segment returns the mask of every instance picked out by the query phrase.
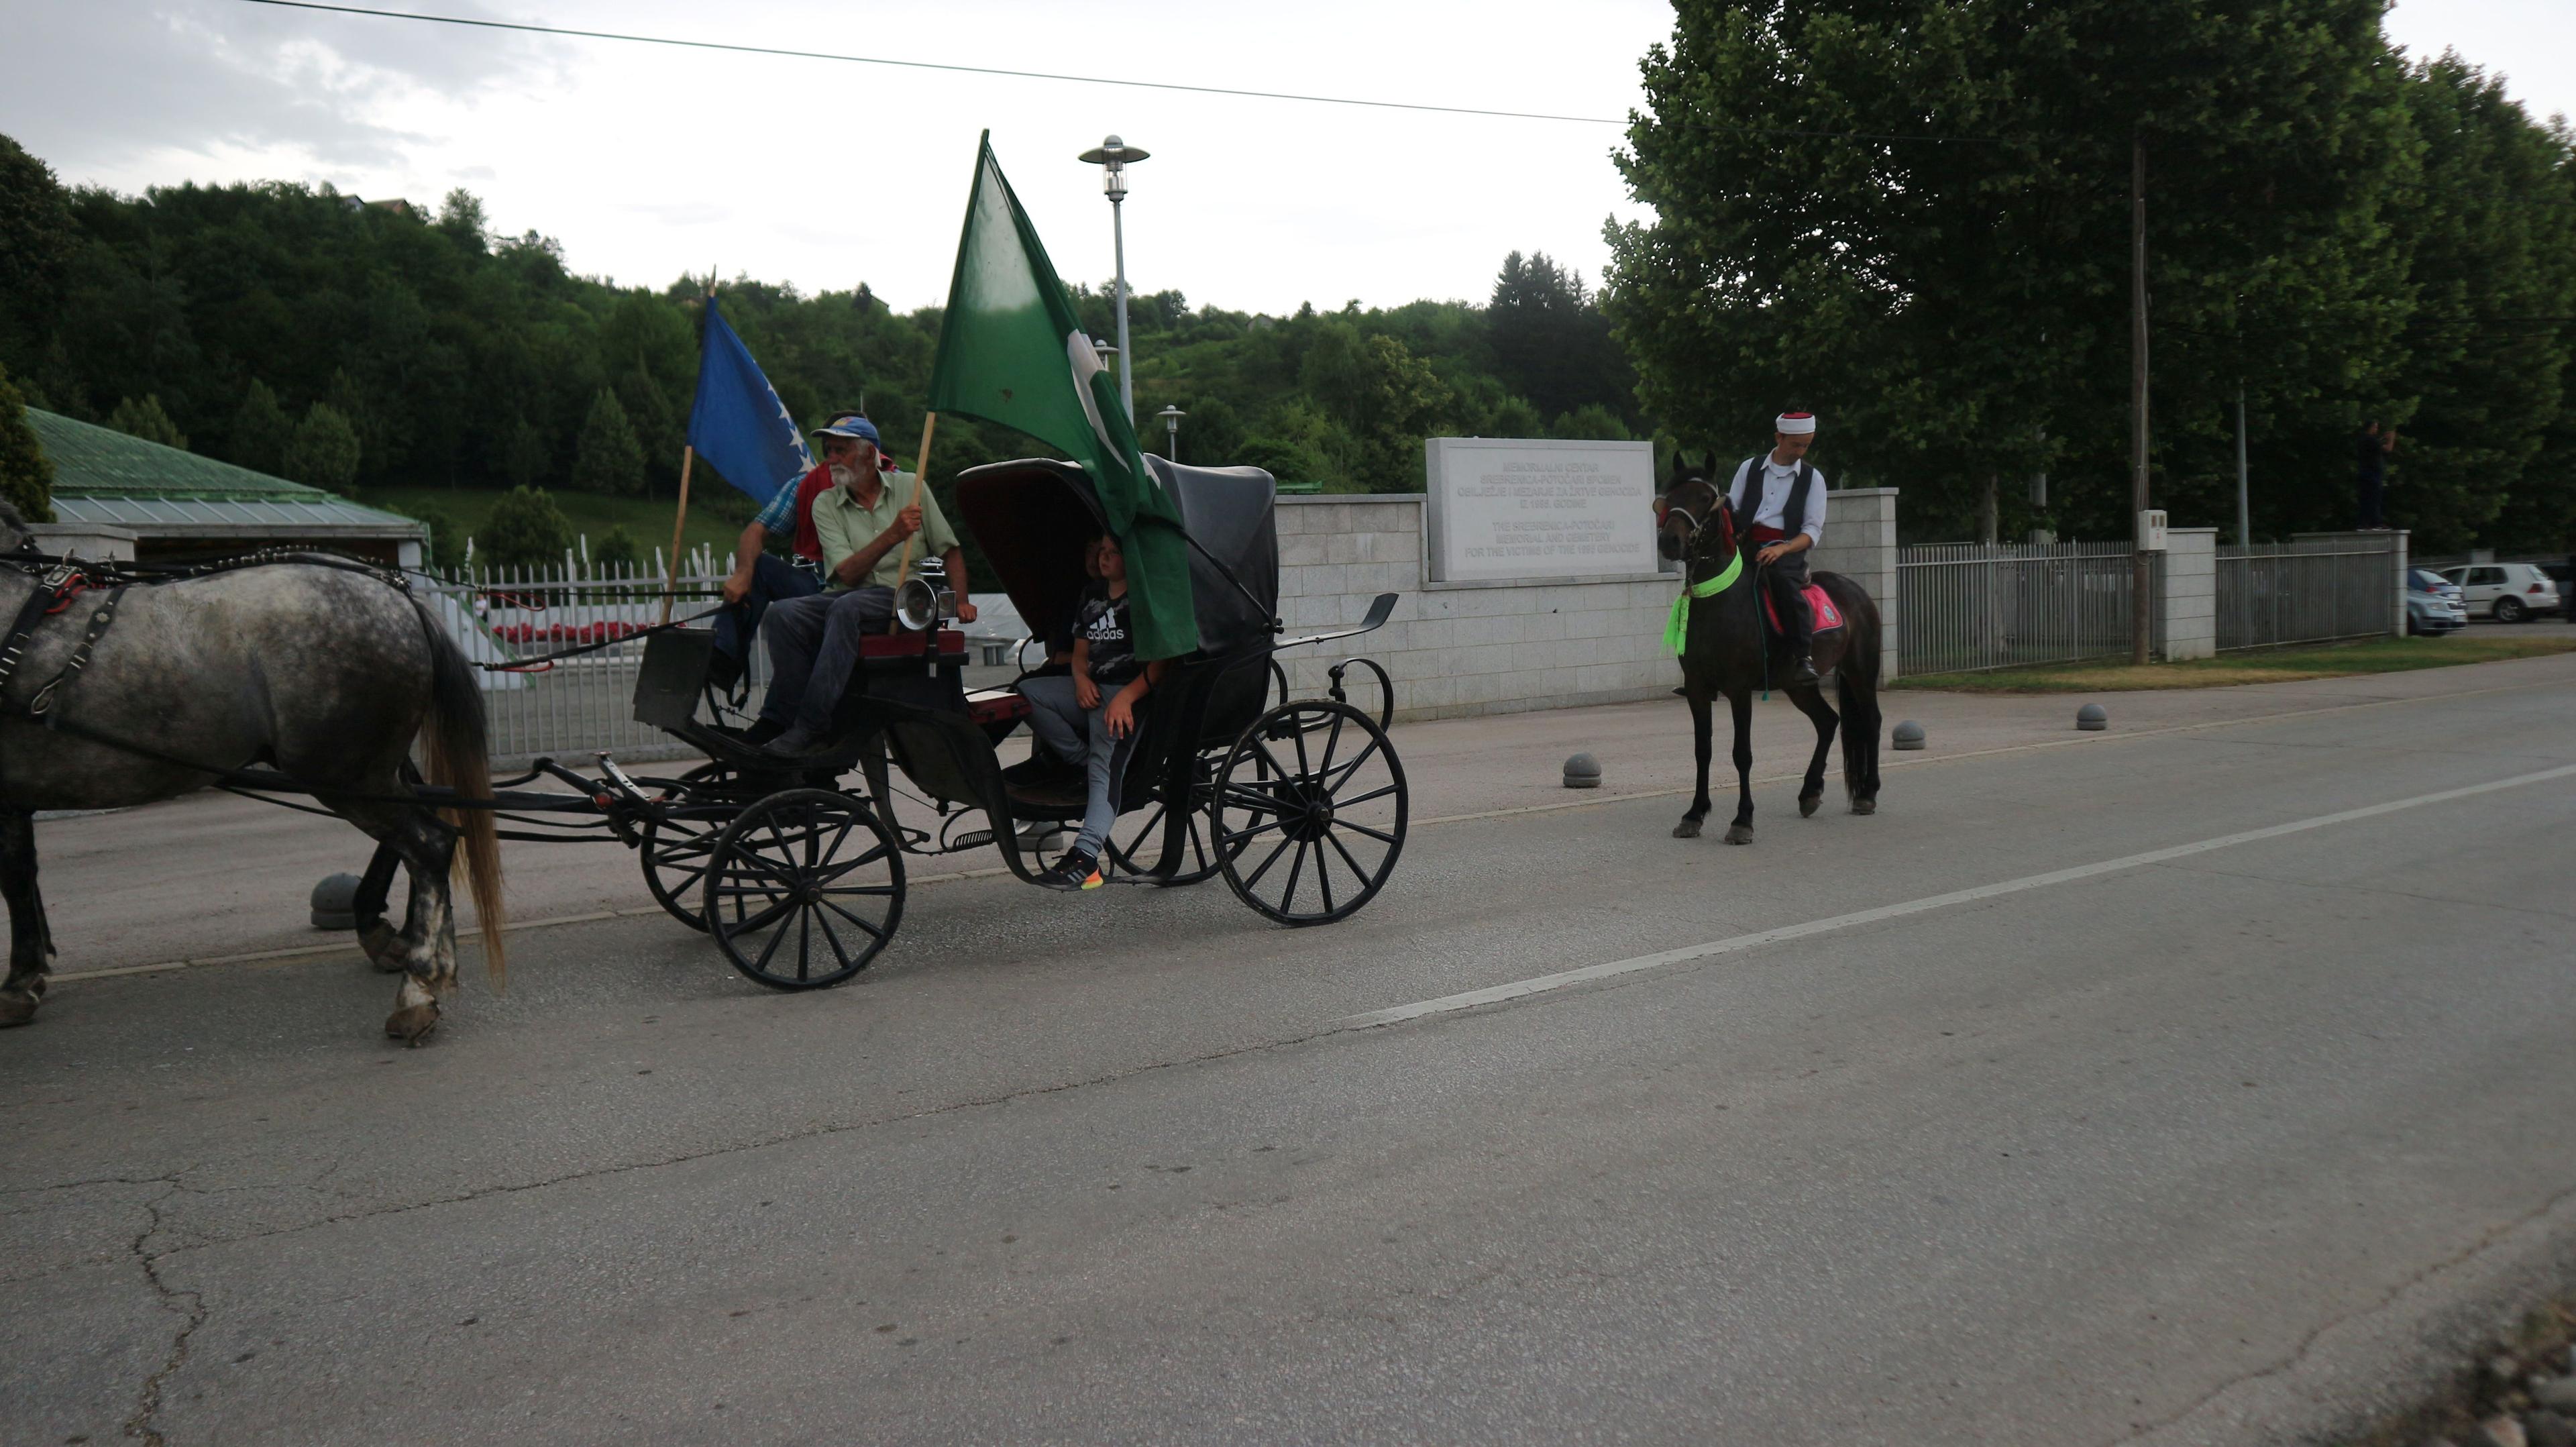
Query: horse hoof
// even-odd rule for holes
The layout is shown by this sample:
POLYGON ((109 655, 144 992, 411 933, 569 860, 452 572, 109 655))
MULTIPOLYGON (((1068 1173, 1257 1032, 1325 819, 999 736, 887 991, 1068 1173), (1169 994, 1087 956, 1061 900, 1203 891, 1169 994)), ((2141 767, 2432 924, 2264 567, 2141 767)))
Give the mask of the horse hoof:
POLYGON ((399 1040, 408 1046, 419 1046, 435 1028, 439 1019, 439 1010, 435 1004, 405 1006, 398 1009, 389 1016, 385 1024, 385 1032, 389 1038, 399 1040))
POLYGON ((1801 795, 1798 801, 1799 810, 1802 818, 1811 817, 1817 812, 1821 802, 1821 794, 1817 795, 1801 795))
POLYGON ((1875 813, 1877 806, 1876 800, 1873 798, 1854 800, 1851 805, 1851 812, 1856 815, 1870 815, 1875 813))
POLYGON ((1752 826, 1746 825, 1734 825, 1729 828, 1724 838, 1724 842, 1731 845, 1750 845, 1754 838, 1752 826))
POLYGON ((390 925, 381 920, 360 934, 359 939, 363 952, 378 971, 384 973, 398 973, 406 967, 406 963, 397 951, 398 934, 390 925))
POLYGON ((27 993, 12 992, 0 995, 0 1029, 26 1025, 32 1022, 40 1002, 36 996, 27 993))
POLYGON ((1679 839, 1699 838, 1702 830, 1701 820, 1685 818, 1672 829, 1672 837, 1679 839))

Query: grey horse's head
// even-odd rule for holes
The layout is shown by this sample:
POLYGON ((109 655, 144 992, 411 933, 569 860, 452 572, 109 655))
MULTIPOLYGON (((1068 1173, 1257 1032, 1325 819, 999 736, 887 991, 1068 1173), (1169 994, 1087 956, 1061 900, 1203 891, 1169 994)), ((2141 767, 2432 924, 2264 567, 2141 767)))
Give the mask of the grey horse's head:
POLYGON ((0 553, 15 551, 27 543, 32 536, 25 521, 19 512, 8 501, 0 500, 0 553))

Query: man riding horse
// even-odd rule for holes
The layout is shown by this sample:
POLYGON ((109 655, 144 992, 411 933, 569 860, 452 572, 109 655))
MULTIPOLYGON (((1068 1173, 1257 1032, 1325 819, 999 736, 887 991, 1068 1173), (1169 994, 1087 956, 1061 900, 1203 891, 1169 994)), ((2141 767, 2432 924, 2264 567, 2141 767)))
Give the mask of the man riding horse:
POLYGON ((1789 665, 1782 685, 1815 685, 1820 681, 1813 661, 1814 620, 1804 593, 1810 579, 1806 554, 1820 543, 1827 510, 1827 488, 1824 476, 1804 460, 1818 427, 1813 414, 1793 410, 1776 418, 1774 447, 1768 455, 1751 457, 1738 466, 1726 495, 1740 535, 1757 548, 1754 561, 1762 569, 1786 640, 1789 665))

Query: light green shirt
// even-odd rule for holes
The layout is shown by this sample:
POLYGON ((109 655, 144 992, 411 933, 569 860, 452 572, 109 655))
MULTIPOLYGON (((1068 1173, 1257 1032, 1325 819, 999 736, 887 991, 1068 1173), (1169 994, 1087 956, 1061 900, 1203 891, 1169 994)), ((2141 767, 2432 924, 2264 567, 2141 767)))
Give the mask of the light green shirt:
MULTIPOLYGON (((812 518, 827 567, 832 570, 883 534, 913 497, 913 474, 894 472, 881 474, 883 481, 875 507, 862 506, 845 487, 835 486, 814 497, 812 518)), ((939 556, 960 545, 931 490, 922 489, 923 528, 914 538, 913 561, 939 556)), ((866 576, 865 585, 893 587, 898 583, 905 548, 899 542, 886 551, 866 576)), ((827 584, 826 592, 844 591, 846 586, 835 577, 827 584)))

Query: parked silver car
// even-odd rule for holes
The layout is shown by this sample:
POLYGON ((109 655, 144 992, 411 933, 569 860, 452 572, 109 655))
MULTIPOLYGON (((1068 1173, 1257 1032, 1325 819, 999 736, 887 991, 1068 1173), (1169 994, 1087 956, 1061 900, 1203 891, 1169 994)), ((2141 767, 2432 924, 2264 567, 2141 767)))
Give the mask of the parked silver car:
POLYGON ((2408 634, 2441 636, 2466 627, 2467 615, 2461 587, 2426 569, 2409 568, 2406 606, 2408 634))
POLYGON ((2561 602, 2555 581, 2537 565, 2529 563, 2492 563, 2450 567, 2441 571, 2442 578, 2463 588, 2466 606, 2473 613, 2484 614, 2504 623, 2522 622, 2539 615, 2561 612, 2561 602))

